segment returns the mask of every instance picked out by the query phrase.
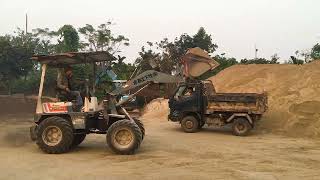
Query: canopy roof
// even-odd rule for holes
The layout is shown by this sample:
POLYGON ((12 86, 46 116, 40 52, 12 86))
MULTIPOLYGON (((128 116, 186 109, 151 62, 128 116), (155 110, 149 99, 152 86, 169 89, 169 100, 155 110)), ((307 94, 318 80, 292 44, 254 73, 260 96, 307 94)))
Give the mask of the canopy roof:
POLYGON ((36 61, 42 64, 46 64, 54 66, 79 64, 88 63, 117 60, 114 56, 107 52, 103 51, 98 51, 100 52, 70 52, 57 54, 47 55, 34 55, 31 59, 36 61))

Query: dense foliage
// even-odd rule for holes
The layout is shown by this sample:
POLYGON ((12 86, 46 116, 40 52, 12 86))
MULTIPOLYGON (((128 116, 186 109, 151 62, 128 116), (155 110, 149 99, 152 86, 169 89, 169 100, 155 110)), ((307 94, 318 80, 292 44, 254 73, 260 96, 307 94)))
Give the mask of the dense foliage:
MULTIPOLYGON (((71 25, 65 25, 55 30, 37 28, 30 33, 26 33, 18 28, 13 34, 9 35, 0 36, 0 94, 23 93, 36 93, 39 84, 40 70, 39 64, 34 63, 30 59, 33 54, 47 54, 67 52, 88 51, 108 51, 118 59, 110 64, 99 64, 97 71, 99 73, 106 71, 106 67, 110 66, 117 75, 117 79, 129 79, 133 74, 138 74, 149 69, 153 69, 167 73, 175 73, 179 72, 181 56, 190 48, 199 47, 207 51, 214 59, 220 63, 220 66, 211 72, 206 73, 202 78, 206 78, 216 74, 220 71, 235 64, 279 64, 279 58, 276 53, 269 59, 262 58, 237 60, 231 57, 226 57, 224 53, 220 55, 215 55, 218 46, 215 42, 212 35, 207 33, 203 27, 200 27, 198 31, 192 35, 184 33, 172 40, 166 38, 158 42, 149 42, 141 48, 138 58, 134 60, 133 64, 125 62, 126 57, 122 57, 118 55, 124 46, 129 46, 129 39, 122 35, 117 35, 113 34, 112 30, 113 22, 108 22, 95 27, 89 24, 77 29, 71 25)), ((314 60, 320 59, 320 44, 318 43, 308 51, 297 51, 286 63, 299 64, 307 63, 314 60)), ((94 79, 91 75, 93 70, 92 66, 86 65, 78 65, 74 67, 74 73, 76 77, 84 79, 85 78, 94 79)), ((50 69, 47 75, 45 87, 51 90, 56 82, 56 70, 50 69)))

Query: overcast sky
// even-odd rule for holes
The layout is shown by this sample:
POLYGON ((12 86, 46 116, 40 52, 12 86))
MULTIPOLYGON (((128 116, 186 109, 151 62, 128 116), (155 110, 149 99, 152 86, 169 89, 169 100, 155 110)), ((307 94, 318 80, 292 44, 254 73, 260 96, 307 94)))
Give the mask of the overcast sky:
POLYGON ((69 24, 79 27, 88 24, 98 25, 112 19, 116 24, 113 28, 116 34, 123 34, 129 38, 131 45, 124 49, 122 54, 128 57, 127 61, 132 62, 134 58, 138 56, 138 50, 149 41, 158 41, 166 37, 171 39, 183 33, 194 34, 202 25, 208 33, 213 35, 213 39, 219 46, 217 53, 225 52, 227 57, 246 58, 254 58, 254 44, 259 50, 258 56, 268 58, 276 52, 283 60, 287 60, 295 51, 309 49, 320 40, 320 0, 196 0, 192 1, 184 0, 70 0, 0 0, 0 35, 11 33, 17 27, 24 28, 25 12, 29 17, 29 29, 49 27, 48 28, 55 30, 65 24, 69 24))

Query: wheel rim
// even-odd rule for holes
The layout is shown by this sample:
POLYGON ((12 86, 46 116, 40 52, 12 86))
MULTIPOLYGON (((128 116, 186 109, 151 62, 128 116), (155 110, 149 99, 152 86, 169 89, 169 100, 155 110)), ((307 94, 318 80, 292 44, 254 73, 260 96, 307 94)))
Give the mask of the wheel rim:
POLYGON ((244 124, 238 123, 236 126, 236 130, 241 133, 241 132, 245 132, 247 128, 246 127, 244 124))
POLYGON ((133 133, 128 129, 126 128, 120 128, 122 129, 118 129, 114 134, 114 137, 113 138, 116 146, 120 148, 124 148, 130 146, 133 141, 134 137, 133 133))
POLYGON ((186 121, 186 128, 191 129, 193 128, 194 124, 192 121, 186 121))
POLYGON ((42 136, 42 138, 45 144, 49 146, 54 146, 60 143, 62 139, 62 132, 60 128, 56 126, 49 126, 43 131, 42 136))

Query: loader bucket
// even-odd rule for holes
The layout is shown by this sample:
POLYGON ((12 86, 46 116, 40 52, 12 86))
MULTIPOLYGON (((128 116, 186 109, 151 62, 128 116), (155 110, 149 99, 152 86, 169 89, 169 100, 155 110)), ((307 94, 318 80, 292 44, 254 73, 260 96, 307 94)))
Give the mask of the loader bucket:
POLYGON ((182 58, 182 62, 184 66, 183 72, 185 77, 187 77, 193 79, 198 77, 209 71, 214 69, 219 66, 219 63, 212 59, 208 54, 208 53, 200 48, 196 47, 197 48, 192 48, 188 50, 184 56, 182 58))

